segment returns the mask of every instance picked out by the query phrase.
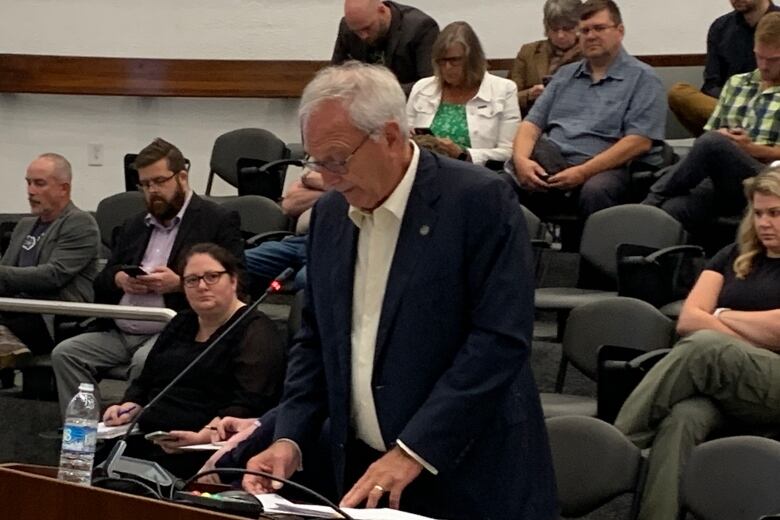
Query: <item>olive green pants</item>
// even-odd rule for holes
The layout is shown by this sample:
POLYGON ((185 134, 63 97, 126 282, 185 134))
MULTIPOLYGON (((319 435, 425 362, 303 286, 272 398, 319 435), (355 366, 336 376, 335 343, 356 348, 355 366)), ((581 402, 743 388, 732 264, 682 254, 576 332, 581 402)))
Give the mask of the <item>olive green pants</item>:
POLYGON ((768 350, 757 348, 746 342, 715 331, 703 330, 684 338, 645 377, 625 402, 614 424, 640 448, 650 448, 647 479, 640 506, 640 520, 671 520, 677 518, 680 475, 692 449, 729 420, 748 425, 780 425, 780 356, 768 350))

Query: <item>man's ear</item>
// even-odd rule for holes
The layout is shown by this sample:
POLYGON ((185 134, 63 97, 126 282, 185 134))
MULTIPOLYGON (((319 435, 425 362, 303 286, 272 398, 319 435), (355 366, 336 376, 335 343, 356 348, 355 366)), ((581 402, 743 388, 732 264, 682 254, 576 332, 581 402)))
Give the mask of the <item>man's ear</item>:
POLYGON ((405 141, 404 137, 401 132, 399 124, 395 121, 389 121, 384 125, 383 130, 383 134, 388 144, 392 148, 400 144, 402 145, 405 141))
POLYGON ((188 183, 188 174, 187 170, 181 170, 178 174, 178 178, 179 176, 180 180, 185 182, 188 183))

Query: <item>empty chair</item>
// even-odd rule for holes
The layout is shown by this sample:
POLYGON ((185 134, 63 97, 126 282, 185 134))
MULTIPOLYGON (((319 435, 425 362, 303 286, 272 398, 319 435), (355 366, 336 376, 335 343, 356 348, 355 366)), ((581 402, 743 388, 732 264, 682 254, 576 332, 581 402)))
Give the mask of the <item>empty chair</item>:
POLYGON ((628 519, 635 518, 644 475, 641 452, 612 425, 595 418, 580 416, 553 417, 546 421, 556 478, 561 515, 568 518, 577 518, 593 511, 616 497, 626 493, 635 493, 628 519))
POLYGON ((545 417, 568 415, 597 416, 597 399, 586 396, 563 394, 565 378, 569 362, 592 381, 597 380, 598 368, 598 350, 603 345, 610 345, 633 348, 639 351, 649 351, 670 347, 674 332, 674 323, 649 304, 637 299, 621 297, 612 297, 577 307, 569 315, 562 344, 562 354, 556 384, 556 393, 541 393, 541 399, 545 417))
POLYGON ((245 239, 249 239, 258 235, 278 231, 288 231, 290 227, 290 220, 282 211, 278 204, 268 198, 257 195, 243 195, 241 196, 211 197, 206 198, 238 213, 241 220, 241 232, 245 239))
POLYGON ((129 218, 147 209, 143 193, 139 191, 128 191, 109 196, 101 200, 98 204, 95 216, 100 232, 101 240, 104 247, 108 250, 111 248, 115 231, 129 218))
POLYGON ((238 187, 238 168, 237 164, 239 159, 254 159, 261 163, 269 162, 288 157, 288 151, 285 143, 268 130, 256 128, 243 128, 224 133, 215 139, 210 161, 210 168, 205 195, 210 195, 215 174, 234 187, 238 187))
POLYGON ((613 296, 617 294, 617 249, 619 244, 633 244, 660 249, 683 244, 687 236, 681 224, 661 209, 650 206, 635 204, 629 204, 605 209, 592 214, 585 223, 580 249, 580 264, 578 281, 575 287, 547 287, 537 289, 535 295, 535 305, 538 310, 557 311, 560 337, 568 313, 577 306, 613 296))
POLYGON ((748 436, 738 436, 719 439, 703 443, 695 448, 684 471, 681 486, 681 520, 689 513, 698 520, 756 520, 765 515, 780 513, 780 442, 762 437, 748 436))

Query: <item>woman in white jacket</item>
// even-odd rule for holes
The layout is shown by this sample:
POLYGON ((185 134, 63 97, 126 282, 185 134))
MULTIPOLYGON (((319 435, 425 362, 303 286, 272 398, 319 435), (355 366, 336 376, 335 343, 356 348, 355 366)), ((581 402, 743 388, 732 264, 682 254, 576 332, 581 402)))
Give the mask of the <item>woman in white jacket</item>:
POLYGON ((429 129, 449 155, 480 164, 490 160, 503 162, 511 157, 513 140, 520 117, 517 96, 517 86, 513 81, 490 74, 486 70, 487 62, 480 42, 473 30, 466 22, 452 22, 442 30, 434 44, 432 51, 434 76, 419 80, 413 87, 407 103, 407 115, 410 127, 421 133, 429 129))

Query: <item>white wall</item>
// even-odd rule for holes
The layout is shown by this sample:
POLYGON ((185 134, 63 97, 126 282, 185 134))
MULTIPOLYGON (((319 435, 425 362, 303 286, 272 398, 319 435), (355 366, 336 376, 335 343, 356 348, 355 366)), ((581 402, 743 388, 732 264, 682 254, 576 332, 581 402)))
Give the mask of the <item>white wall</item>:
MULTIPOLYGON (((98 56, 227 59, 329 59, 342 2, 335 0, 0 0, 0 53, 19 53, 98 56)), ((0 178, 5 189, 0 189, 0 213, 28 211, 22 185, 25 166, 42 151, 56 151, 68 157, 75 167, 74 200, 84 209, 94 209, 101 198, 123 189, 122 155, 137 151, 157 135, 176 143, 193 162, 193 187, 203 192, 213 138, 225 131, 245 126, 267 127, 285 141, 299 141, 295 117, 295 100, 198 99, 0 94, 0 178), (104 146, 103 166, 87 167, 87 144, 96 142, 104 146)), ((727 0, 621 0, 627 32, 625 46, 635 54, 703 53, 706 31, 710 21, 730 8, 727 0)), ((511 58, 521 43, 541 37, 541 0, 486 0, 479 4, 469 0, 420 0, 414 3, 437 19, 441 26, 458 19, 468 20, 480 35, 489 57, 511 58)), ((231 193, 229 187, 217 184, 216 193, 231 193)))

